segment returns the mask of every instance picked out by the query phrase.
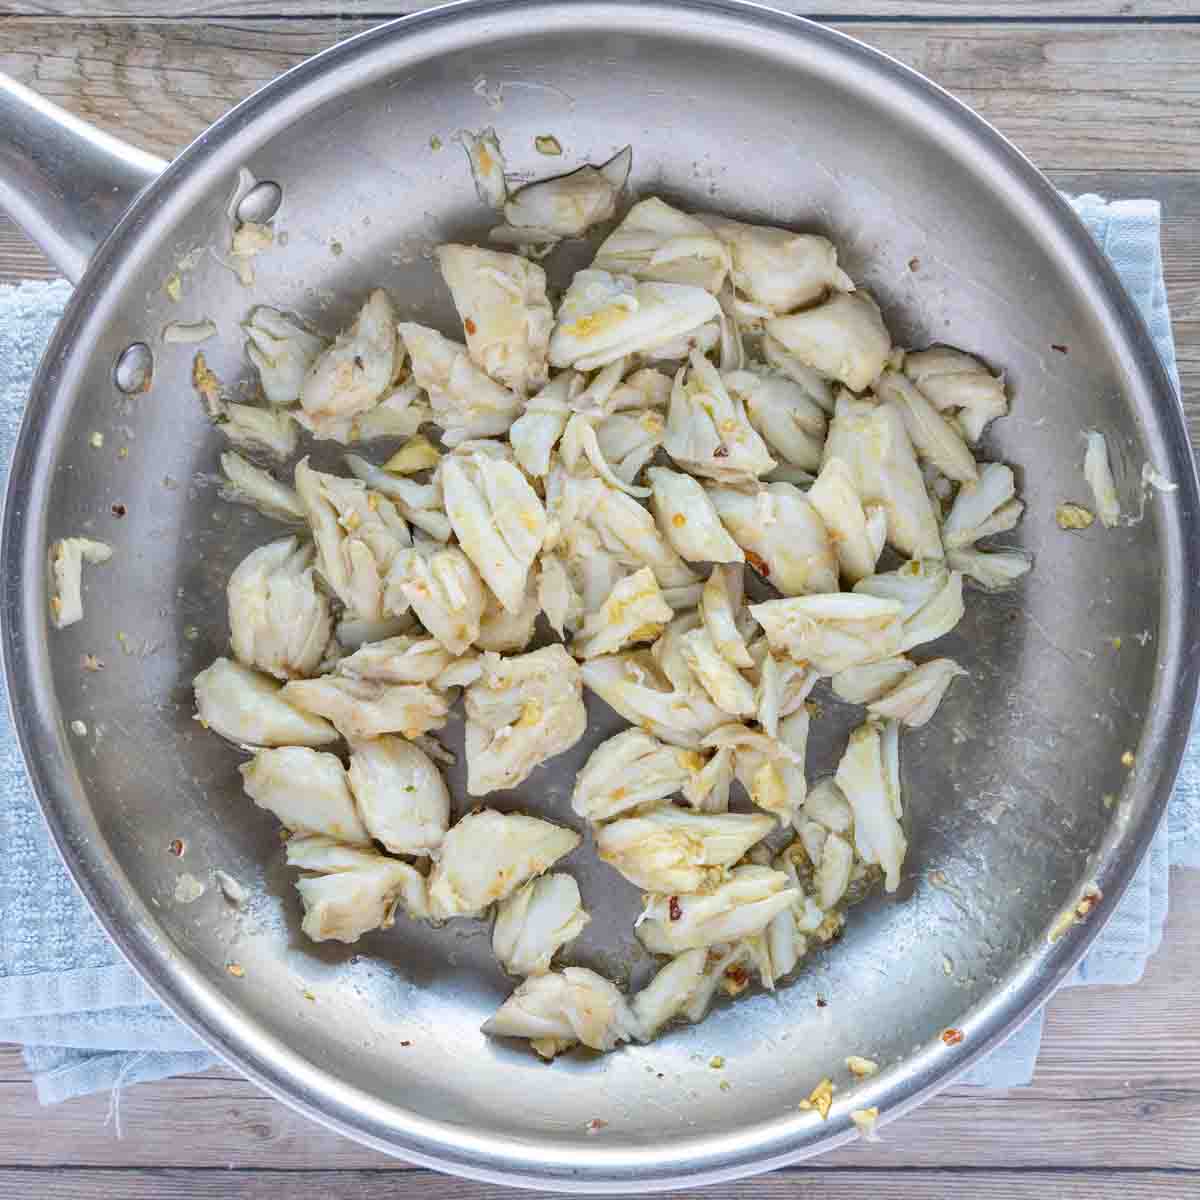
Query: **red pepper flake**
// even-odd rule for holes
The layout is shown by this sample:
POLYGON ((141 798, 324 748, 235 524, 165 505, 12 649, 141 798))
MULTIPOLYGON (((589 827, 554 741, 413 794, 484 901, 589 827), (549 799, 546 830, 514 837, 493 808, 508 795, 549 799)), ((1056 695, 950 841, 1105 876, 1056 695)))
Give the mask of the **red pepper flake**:
POLYGON ((746 560, 755 571, 762 576, 769 577, 770 571, 769 566, 765 560, 758 554, 751 550, 744 551, 746 560))
POLYGON ((125 504, 120 502, 112 504, 111 509, 112 515, 116 518, 120 519, 125 517, 127 514, 127 508, 125 504))
POLYGON ((749 978, 747 972, 740 966, 732 966, 725 973, 727 979, 737 987, 742 987, 747 984, 749 978))
POLYGON ((724 458, 729 456, 730 452, 727 446, 722 443, 720 443, 713 452, 713 458, 724 458))
POLYGON ((941 1039, 946 1046, 953 1046, 962 1043, 964 1039, 964 1035, 961 1030, 954 1028, 946 1028, 941 1035, 941 1039))
POLYGON ((468 335, 474 335, 477 331, 476 323, 469 317, 464 320, 464 326, 465 330, 468 335))
POLYGON ((411 1046, 412 1044, 410 1040, 401 1040, 399 1044, 402 1047, 406 1048, 411 1046))
POLYGON ((185 844, 181 839, 177 838, 169 842, 168 852, 177 857, 182 857, 185 852, 185 844))
POLYGON ((673 895, 669 897, 669 919, 672 921, 677 921, 681 919, 682 915, 682 910, 677 896, 673 895))
POLYGON ((588 1135, 593 1135, 599 1132, 610 1124, 606 1121, 598 1118, 594 1118, 586 1124, 585 1130, 588 1135))
POLYGON ((1051 344, 1051 349, 1061 354, 1065 355, 1069 353, 1068 346, 1064 344, 1051 344))

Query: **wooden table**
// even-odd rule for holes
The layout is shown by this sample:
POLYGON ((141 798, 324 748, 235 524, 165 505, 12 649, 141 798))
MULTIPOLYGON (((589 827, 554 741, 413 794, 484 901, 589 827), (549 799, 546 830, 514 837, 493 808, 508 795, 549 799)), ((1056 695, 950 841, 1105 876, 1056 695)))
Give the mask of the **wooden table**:
MULTIPOLYGON (((1034 1085, 1005 1093, 953 1088, 887 1131, 881 1144, 858 1143, 812 1163, 759 1180, 707 1190, 710 1197, 934 1197, 1159 1200, 1200 1194, 1200 872, 1174 871, 1166 940, 1138 988, 1069 990, 1052 1001, 1034 1085)), ((1200 444, 1200 16, 1193 0, 803 0, 793 7, 831 22, 921 70, 977 108, 1069 191, 1158 198, 1164 206, 1166 274, 1192 435, 1200 444)), ((39 1109, 17 1050, 0 1050, 0 1197, 167 1198, 495 1197, 505 1190, 415 1171, 310 1124, 226 1069, 133 1088, 121 1095, 119 1129, 106 1095, 39 1109)), ((168 157, 238 100, 301 59, 392 14, 353 0, 347 12, 331 17, 319 0, 0 0, 0 69, 114 134, 168 157)), ((0 282, 52 277, 52 268, 12 226, 0 220, 0 282)))

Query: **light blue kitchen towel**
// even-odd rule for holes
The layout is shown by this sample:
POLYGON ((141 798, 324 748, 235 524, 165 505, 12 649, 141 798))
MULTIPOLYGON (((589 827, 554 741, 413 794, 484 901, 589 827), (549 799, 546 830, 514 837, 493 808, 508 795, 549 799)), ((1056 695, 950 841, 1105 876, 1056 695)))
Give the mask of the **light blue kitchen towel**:
MULTIPOLYGON (((0 843, 6 850, 0 862, 0 1042, 21 1043, 43 1104, 144 1080, 204 1069, 218 1061, 157 1002, 106 937, 60 864, 33 798, 9 722, 7 696, 0 696, 0 843)), ((1172 803, 1169 830, 1163 829, 1123 903, 1072 982, 1083 984, 1135 982, 1160 940, 1166 912, 1168 862, 1200 866, 1200 749, 1187 759, 1172 803)), ((1165 363, 1177 381, 1159 249, 1159 207, 1150 201, 1106 202, 1085 196, 1074 203, 1092 233, 1110 257, 1148 321, 1165 363)), ((71 292, 64 282, 0 288, 0 466, 5 472, 35 365, 71 292)), ((968 1081, 991 1087, 1015 1086, 1030 1080, 1041 1034, 1040 1015, 973 1071, 968 1081)))

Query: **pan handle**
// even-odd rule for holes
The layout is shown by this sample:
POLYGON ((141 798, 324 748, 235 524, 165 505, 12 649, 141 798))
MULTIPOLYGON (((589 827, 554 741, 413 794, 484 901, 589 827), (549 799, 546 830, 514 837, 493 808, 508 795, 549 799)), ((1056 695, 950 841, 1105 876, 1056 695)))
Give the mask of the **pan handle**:
POLYGON ((93 254, 138 193, 167 167, 165 161, 132 147, 85 122, 0 73, 0 208, 4 209, 73 284, 80 280, 93 254))

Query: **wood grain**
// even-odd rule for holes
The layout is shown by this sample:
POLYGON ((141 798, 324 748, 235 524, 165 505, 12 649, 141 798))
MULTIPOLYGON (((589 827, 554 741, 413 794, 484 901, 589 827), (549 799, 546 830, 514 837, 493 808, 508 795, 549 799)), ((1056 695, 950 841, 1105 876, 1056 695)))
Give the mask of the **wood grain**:
MULTIPOLYGON (((1200 171, 1200 23, 1164 25, 929 24, 864 22, 846 26, 848 31, 930 76, 975 108, 1039 163, 1064 171, 1200 171)), ((339 19, 177 22, 82 22, 12 19, 0 23, 0 69, 110 132, 119 132, 145 149, 169 157, 237 102, 288 67, 375 22, 351 11, 339 19)))
MULTIPOLYGON (((824 1200, 942 1200, 946 1197, 965 1195, 974 1200, 1088 1200, 1177 1200, 1195 1195, 1196 1176, 1163 1171, 1145 1172, 999 1173, 987 1176, 949 1171, 880 1172, 855 1170, 832 1171, 810 1168, 792 1169, 751 1180, 675 1194, 684 1200, 783 1200, 819 1196, 824 1200)), ((111 1173, 65 1170, 51 1174, 37 1172, 37 1200, 208 1200, 262 1200, 285 1196, 290 1200, 373 1200, 400 1195, 428 1200, 512 1200, 518 1193, 506 1187, 453 1179, 420 1170, 400 1179, 369 1171, 278 1172, 227 1170, 203 1173, 171 1170, 122 1172, 116 1180, 111 1173)), ((30 1173, 0 1170, 0 1197, 29 1197, 30 1173)), ((548 1200, 564 1200, 564 1193, 544 1193, 548 1200)))

